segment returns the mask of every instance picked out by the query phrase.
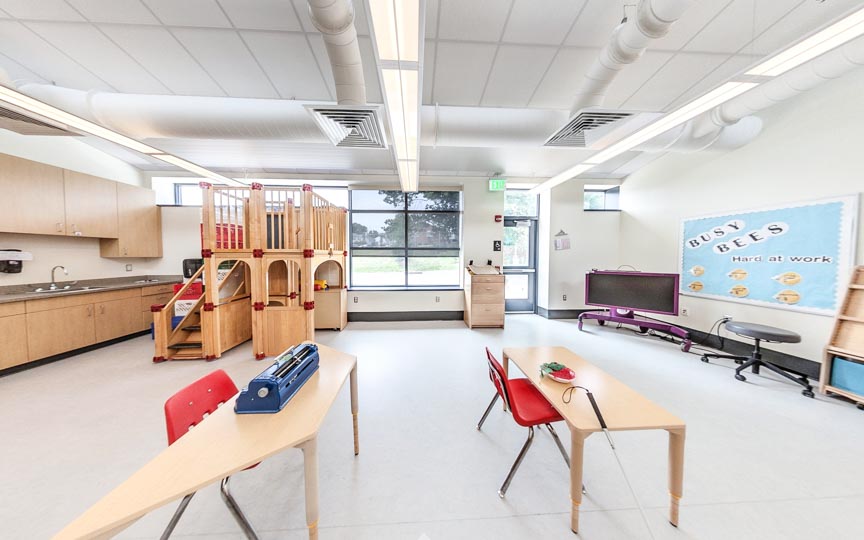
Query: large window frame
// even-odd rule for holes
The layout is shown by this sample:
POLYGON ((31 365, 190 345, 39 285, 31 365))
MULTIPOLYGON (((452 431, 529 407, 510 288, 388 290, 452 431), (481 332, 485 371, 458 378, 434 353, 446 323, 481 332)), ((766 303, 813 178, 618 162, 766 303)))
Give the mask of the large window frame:
POLYGON ((359 188, 349 190, 349 281, 351 289, 366 290, 419 290, 458 289, 462 287, 461 281, 464 202, 461 190, 441 189, 420 191, 419 194, 445 192, 458 194, 458 209, 412 209, 409 195, 396 190, 359 188), (354 225, 362 215, 379 215, 394 214, 403 220, 402 246, 383 246, 375 247, 355 245, 354 232, 354 225), (411 246, 411 231, 412 216, 420 216, 429 214, 441 214, 457 216, 458 223, 457 246, 435 246, 417 247, 411 246), (356 284, 355 273, 355 259, 370 258, 375 257, 391 257, 403 260, 402 270, 403 276, 402 283, 384 284, 378 285, 356 284), (410 284, 411 259, 436 257, 457 259, 457 271, 454 282, 410 284), (362 191, 397 194, 403 198, 402 206, 377 209, 359 209, 355 207, 354 193, 362 191), (376 251, 382 255, 373 255, 376 251))

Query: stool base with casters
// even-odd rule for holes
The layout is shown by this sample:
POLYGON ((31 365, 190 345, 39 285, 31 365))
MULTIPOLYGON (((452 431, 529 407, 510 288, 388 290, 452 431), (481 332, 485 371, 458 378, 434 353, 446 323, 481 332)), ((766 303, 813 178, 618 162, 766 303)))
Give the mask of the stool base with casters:
POLYGON ((812 385, 807 377, 794 375, 777 365, 762 359, 760 341, 766 341, 788 343, 800 343, 800 335, 780 329, 752 323, 734 322, 728 322, 725 328, 736 334, 754 339, 754 349, 749 356, 712 353, 706 353, 702 355, 701 360, 707 363, 709 358, 727 358, 735 360, 739 365, 735 371, 735 378, 740 381, 746 381, 746 377, 740 373, 750 367, 753 374, 759 374, 760 367, 764 367, 777 374, 791 381, 804 387, 802 395, 813 398, 814 394, 812 385))

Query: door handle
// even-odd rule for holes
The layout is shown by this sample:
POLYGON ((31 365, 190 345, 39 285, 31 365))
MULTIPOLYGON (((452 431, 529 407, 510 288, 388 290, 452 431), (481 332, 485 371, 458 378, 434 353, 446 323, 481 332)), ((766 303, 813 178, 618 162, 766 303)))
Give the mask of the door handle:
POLYGON ((106 306, 102 305, 100 307, 99 313, 103 315, 105 314, 105 307, 106 306))
POLYGON ((91 317, 92 315, 92 306, 87 306, 87 317, 91 317))

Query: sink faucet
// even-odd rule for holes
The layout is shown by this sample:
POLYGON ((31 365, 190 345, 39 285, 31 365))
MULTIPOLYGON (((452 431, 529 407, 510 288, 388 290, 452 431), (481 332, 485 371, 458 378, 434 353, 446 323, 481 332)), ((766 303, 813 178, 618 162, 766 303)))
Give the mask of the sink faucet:
POLYGON ((64 275, 68 275, 68 272, 64 266, 58 265, 53 267, 51 271, 51 282, 49 286, 49 290, 55 290, 59 287, 56 284, 55 276, 55 272, 58 268, 63 270, 64 275))

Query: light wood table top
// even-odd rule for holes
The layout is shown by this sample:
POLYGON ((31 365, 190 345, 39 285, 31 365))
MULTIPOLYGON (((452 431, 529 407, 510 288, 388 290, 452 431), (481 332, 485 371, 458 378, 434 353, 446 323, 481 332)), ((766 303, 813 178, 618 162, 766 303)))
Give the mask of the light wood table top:
POLYGON ((315 437, 324 418, 349 375, 356 366, 356 357, 319 344, 320 367, 284 408, 276 414, 235 414, 233 409, 236 396, 158 455, 56 535, 54 539, 106 538, 116 534, 150 511, 242 470, 288 448, 295 447, 315 437))
POLYGON ((528 348, 504 348, 504 358, 513 361, 550 402, 572 428, 587 432, 602 431, 592 407, 584 392, 578 389, 574 390, 569 404, 563 402, 563 392, 569 386, 540 376, 540 365, 549 362, 557 362, 570 368, 577 374, 573 384, 585 387, 592 392, 610 431, 656 429, 673 429, 685 427, 685 422, 594 365, 564 347, 532 347, 528 348))

